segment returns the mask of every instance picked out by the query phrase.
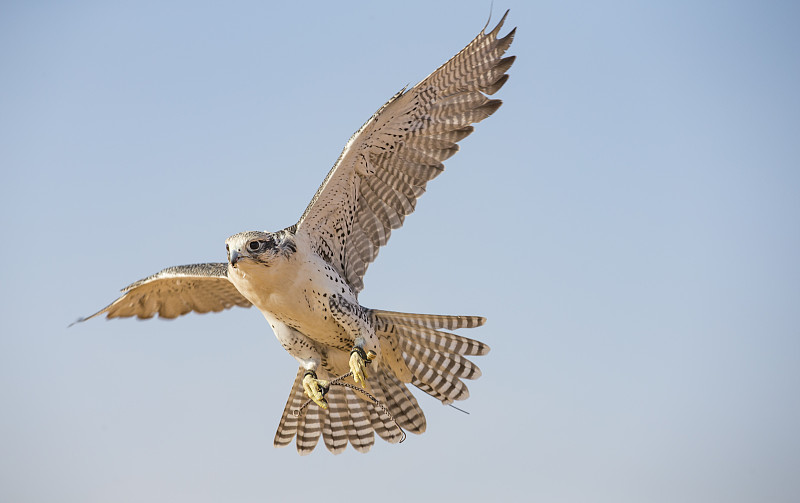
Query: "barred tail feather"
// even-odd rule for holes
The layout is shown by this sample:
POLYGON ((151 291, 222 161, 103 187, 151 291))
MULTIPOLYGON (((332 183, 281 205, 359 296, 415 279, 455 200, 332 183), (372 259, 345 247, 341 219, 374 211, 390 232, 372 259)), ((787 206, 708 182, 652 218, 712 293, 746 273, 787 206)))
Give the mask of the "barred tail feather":
MULTIPOLYGON (((294 382, 275 436, 274 445, 278 447, 288 446, 295 437, 297 450, 302 456, 311 453, 321 438, 328 450, 335 454, 343 452, 349 442, 357 452, 366 453, 374 444, 376 434, 390 443, 398 443, 403 436, 400 427, 414 433, 422 433, 426 426, 425 417, 415 398, 385 365, 375 368, 375 374, 369 380, 371 390, 377 399, 383 403, 395 419, 390 419, 381 408, 356 392, 340 386, 332 386, 326 396, 328 408, 323 410, 313 403, 302 410, 298 416, 294 414, 307 400, 302 387, 304 368, 300 368, 294 382)), ((321 378, 331 378, 323 369, 318 369, 321 378)))
POLYGON ((462 328, 472 328, 480 326, 484 324, 486 320, 484 317, 476 316, 432 315, 430 314, 416 314, 377 310, 372 309, 372 313, 376 316, 378 320, 383 320, 392 324, 430 328, 431 329, 439 329, 454 330, 462 328))
POLYGON ((489 346, 479 341, 442 331, 439 329, 454 330, 460 328, 471 328, 483 325, 486 319, 478 316, 458 316, 417 314, 372 310, 375 320, 376 332, 380 337, 382 342, 381 349, 389 348, 387 365, 405 382, 410 382, 421 390, 446 404, 465 399, 469 396, 468 388, 460 379, 475 379, 481 376, 480 368, 464 356, 486 355, 489 351, 489 346))
POLYGON ((325 419, 323 434, 323 439, 328 450, 334 454, 338 454, 344 451, 347 446, 349 438, 349 432, 351 425, 348 408, 345 396, 344 390, 334 389, 328 393, 327 398, 329 407, 325 419))
POLYGON ((394 325, 395 332, 405 338, 413 339, 418 344, 438 351, 467 356, 481 356, 487 354, 490 350, 489 346, 479 341, 465 337, 421 326, 405 325, 394 325))
POLYGON ((306 407, 300 414, 297 430, 297 437, 296 444, 297 450, 300 455, 306 455, 311 453, 316 446, 322 433, 322 424, 320 411, 320 407, 306 407))
POLYGON ((298 371, 296 378, 293 384, 277 429, 273 442, 275 447, 282 447, 288 445, 295 436, 297 432, 299 418, 294 415, 293 411, 299 409, 305 400, 302 384, 304 370, 301 366, 298 371))
POLYGON ((437 351, 428 347, 421 346, 411 339, 404 339, 402 343, 403 350, 406 354, 410 355, 436 369, 441 373, 459 378, 463 378, 473 380, 481 376, 480 368, 474 363, 458 354, 450 354, 437 351))
POLYGON ((415 378, 411 381, 411 385, 412 384, 425 393, 442 402, 445 404, 453 403, 450 401, 449 403, 447 397, 439 393, 433 388, 415 378))
POLYGON ((350 431, 349 439, 356 451, 364 453, 369 451, 374 443, 374 435, 369 414, 362 407, 362 401, 356 396, 354 392, 348 390, 346 394, 346 398, 348 405, 350 418, 352 427, 350 431))
POLYGON ((401 382, 389 372, 384 372, 379 381, 380 388, 383 395, 382 400, 393 415, 399 426, 411 433, 420 434, 424 432, 427 425, 425 417, 416 399, 402 382, 401 382))
POLYGON ((408 355, 406 362, 417 379, 436 391, 438 395, 445 396, 447 400, 441 400, 445 404, 449 404, 456 400, 463 400, 469 397, 469 392, 467 387, 461 380, 454 376, 438 372, 436 369, 417 359, 412 355, 408 355))
MULTIPOLYGON (((461 379, 475 379, 481 375, 480 368, 465 357, 486 354, 490 348, 482 342, 442 331, 476 327, 485 323, 485 318, 476 316, 457 316, 416 314, 371 310, 372 320, 381 342, 382 361, 378 363, 368 381, 371 393, 384 404, 394 417, 394 422, 380 408, 352 390, 333 385, 327 395, 328 409, 322 409, 313 404, 303 410, 298 417, 293 413, 307 401, 302 386, 304 368, 299 369, 275 436, 274 446, 286 446, 295 438, 299 454, 308 454, 315 448, 321 436, 326 447, 334 454, 343 452, 349 442, 358 452, 367 452, 374 444, 376 434, 390 443, 399 442, 402 437, 401 427, 411 433, 421 434, 426 428, 426 419, 416 399, 405 385, 409 383, 446 404, 469 397, 469 390, 461 379)), ((318 369, 320 378, 327 379, 334 378, 326 370, 318 369)))
POLYGON ((370 418, 374 431, 384 440, 390 443, 398 443, 404 437, 398 425, 387 417, 385 413, 381 409, 374 407, 369 407, 370 418))

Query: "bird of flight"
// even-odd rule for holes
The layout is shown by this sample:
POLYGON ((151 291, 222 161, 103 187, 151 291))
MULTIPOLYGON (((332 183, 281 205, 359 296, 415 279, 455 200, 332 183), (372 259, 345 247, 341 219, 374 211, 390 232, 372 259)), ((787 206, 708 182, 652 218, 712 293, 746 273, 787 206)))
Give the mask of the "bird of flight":
POLYGON ((486 321, 482 317, 400 313, 363 307, 358 301, 365 272, 394 229, 399 228, 430 181, 443 171, 443 162, 458 151, 458 142, 473 132, 473 125, 497 111, 502 101, 488 98, 504 85, 515 56, 503 57, 514 37, 515 28, 503 37, 498 36, 508 12, 489 33, 485 28, 466 47, 413 88, 401 91, 386 102, 351 138, 297 223, 278 232, 252 231, 235 234, 226 240, 227 262, 170 267, 124 288, 122 296, 100 311, 78 321, 84 321, 104 314, 108 317, 173 318, 193 311, 200 313, 254 305, 262 312, 284 349, 300 363, 273 444, 287 446, 295 436, 298 453, 309 454, 321 438, 332 453, 341 453, 349 443, 358 451, 367 452, 374 443, 374 433, 392 444, 402 440, 404 430, 421 434, 426 428, 425 416, 406 384, 411 384, 446 404, 469 397, 463 380, 480 377, 480 369, 465 357, 487 354, 489 347, 481 342, 444 331, 481 326, 486 321), (331 380, 350 371, 354 381, 386 406, 393 418, 364 396, 346 387, 330 386, 331 380), (319 407, 302 408, 306 395, 319 407))

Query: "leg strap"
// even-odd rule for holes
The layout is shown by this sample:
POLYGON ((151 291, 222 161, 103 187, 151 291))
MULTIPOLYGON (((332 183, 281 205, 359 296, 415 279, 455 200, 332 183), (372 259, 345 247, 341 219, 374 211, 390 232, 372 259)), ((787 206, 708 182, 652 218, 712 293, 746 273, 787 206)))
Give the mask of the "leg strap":
POLYGON ((317 374, 312 370, 306 370, 304 374, 303 379, 309 376, 313 379, 316 380, 320 390, 323 396, 324 397, 330 389, 330 384, 325 385, 321 384, 326 381, 321 381, 317 378, 317 374))
POLYGON ((356 346, 351 350, 350 354, 351 356, 354 354, 358 354, 366 364, 369 364, 370 360, 367 354, 363 348, 356 346))

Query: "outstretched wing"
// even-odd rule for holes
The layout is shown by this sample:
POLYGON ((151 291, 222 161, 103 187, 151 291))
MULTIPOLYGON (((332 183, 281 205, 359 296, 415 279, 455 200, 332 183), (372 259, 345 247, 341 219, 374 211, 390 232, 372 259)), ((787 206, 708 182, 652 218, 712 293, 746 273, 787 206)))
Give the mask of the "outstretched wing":
POLYGON ((157 314, 161 317, 171 319, 190 312, 205 313, 211 311, 216 312, 236 306, 250 307, 251 303, 241 295, 227 277, 227 263, 204 263, 167 268, 151 276, 133 283, 122 290, 123 295, 106 307, 95 314, 78 320, 80 322, 105 314, 110 318, 135 316, 142 319, 150 318, 157 314))
POLYGON ((507 72, 516 57, 502 57, 513 40, 515 29, 499 40, 498 35, 507 13, 489 34, 484 30, 468 45, 449 61, 407 92, 401 91, 380 108, 351 138, 297 224, 296 232, 308 236, 317 253, 338 270, 355 291, 363 289, 363 278, 368 266, 376 257, 380 247, 387 242, 392 229, 400 228, 406 215, 414 211, 416 200, 424 193, 427 182, 443 171, 443 162, 458 150, 457 142, 473 132, 471 124, 481 121, 496 111, 502 101, 486 98, 501 88, 508 78, 507 72))

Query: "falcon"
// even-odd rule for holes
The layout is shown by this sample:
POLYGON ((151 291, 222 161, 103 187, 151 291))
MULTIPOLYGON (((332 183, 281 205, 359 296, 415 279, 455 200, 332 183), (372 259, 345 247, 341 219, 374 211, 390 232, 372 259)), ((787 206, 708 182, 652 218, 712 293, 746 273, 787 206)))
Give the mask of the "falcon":
POLYGON ((79 322, 98 317, 174 318, 193 311, 199 313, 254 305, 268 321, 282 347, 300 363, 274 439, 274 446, 287 446, 295 438, 299 454, 310 454, 321 437, 329 451, 340 454, 350 443, 357 451, 367 452, 374 443, 375 433, 392 444, 403 440, 403 429, 420 435, 426 428, 426 419, 408 383, 446 404, 469 397, 463 380, 480 377, 480 369, 466 357, 484 355, 490 350, 484 343, 448 332, 484 325, 484 317, 401 313, 364 307, 358 301, 364 274, 392 233, 415 208, 416 200, 424 193, 427 183, 443 171, 443 162, 458 151, 458 142, 473 132, 473 125, 496 112, 502 101, 488 98, 504 85, 515 56, 504 56, 513 40, 515 29, 499 38, 508 10, 495 28, 486 33, 486 26, 465 48, 414 87, 394 94, 350 139, 297 223, 277 232, 252 231, 235 234, 226 240, 227 262, 173 266, 125 287, 121 296, 105 308, 79 322), (346 375, 349 387, 331 385, 346 375), (307 397, 317 405, 306 408, 307 397))

